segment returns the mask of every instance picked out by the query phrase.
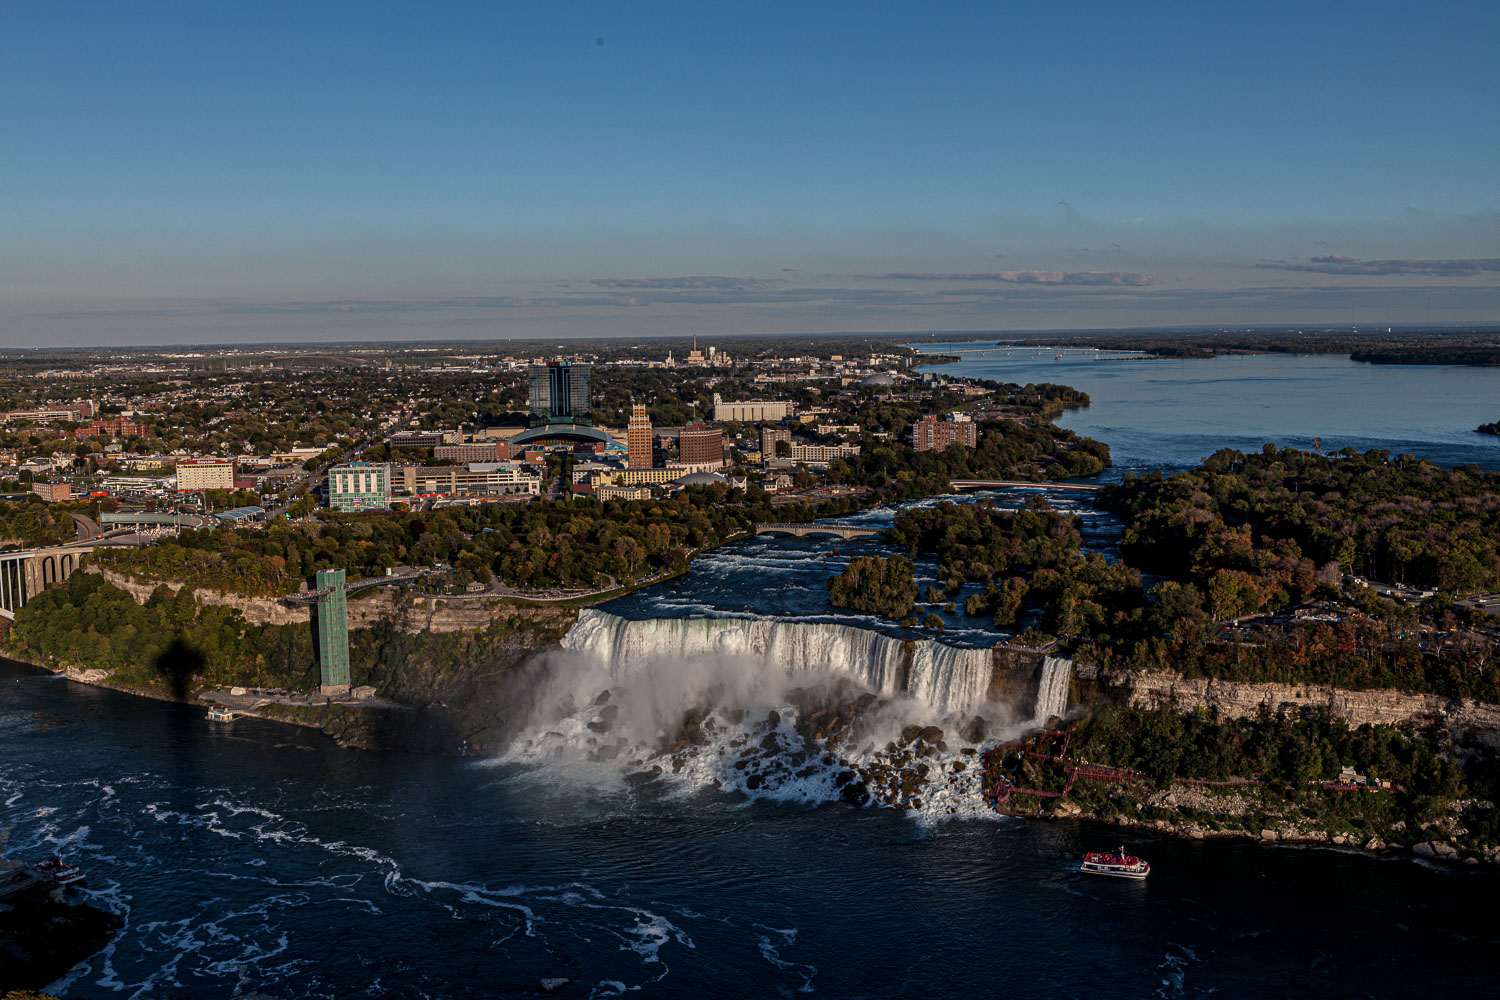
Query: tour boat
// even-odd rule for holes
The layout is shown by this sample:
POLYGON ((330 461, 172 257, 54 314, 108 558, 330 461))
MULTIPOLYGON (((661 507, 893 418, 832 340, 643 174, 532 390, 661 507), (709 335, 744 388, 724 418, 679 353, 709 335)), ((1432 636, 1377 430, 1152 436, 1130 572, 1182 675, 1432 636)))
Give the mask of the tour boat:
POLYGON ((56 886, 67 886, 83 882, 86 876, 80 868, 64 861, 59 857, 54 857, 43 861, 34 866, 37 871, 52 881, 56 886))
POLYGON ((231 710, 215 708, 211 708, 206 715, 206 719, 210 721, 228 722, 233 720, 237 715, 231 710))
POLYGON ((1090 852, 1085 854, 1079 870, 1089 873, 1140 880, 1146 878, 1150 871, 1150 864, 1139 858, 1126 854, 1122 846, 1116 853, 1090 852))

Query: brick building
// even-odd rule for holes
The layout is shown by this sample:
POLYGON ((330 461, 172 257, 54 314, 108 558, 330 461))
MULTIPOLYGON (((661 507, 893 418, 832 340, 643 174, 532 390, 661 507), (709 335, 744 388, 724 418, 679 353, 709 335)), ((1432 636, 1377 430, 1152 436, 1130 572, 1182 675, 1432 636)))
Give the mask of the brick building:
POLYGON ((934 415, 926 416, 912 426, 912 445, 916 451, 942 451, 954 444, 962 444, 972 448, 977 446, 977 424, 966 415, 956 413, 941 421, 934 415))

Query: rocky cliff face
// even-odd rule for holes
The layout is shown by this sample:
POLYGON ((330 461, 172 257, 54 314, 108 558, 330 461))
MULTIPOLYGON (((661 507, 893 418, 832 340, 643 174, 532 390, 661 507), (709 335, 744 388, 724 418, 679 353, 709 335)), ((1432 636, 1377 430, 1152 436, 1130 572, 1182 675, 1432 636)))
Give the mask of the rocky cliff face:
POLYGON ((1104 685, 1131 707, 1152 708, 1169 703, 1185 711, 1203 706, 1227 718, 1253 717, 1264 709, 1274 716, 1288 710, 1323 707, 1352 726, 1426 724, 1441 720, 1461 741, 1482 743, 1500 749, 1500 705, 1385 689, 1353 690, 1304 684, 1249 683, 1200 678, 1186 678, 1174 672, 1103 672, 1104 685))
MULTIPOLYGON (((383 620, 394 620, 403 631, 414 633, 426 631, 442 633, 483 629, 496 620, 516 613, 516 606, 500 598, 481 596, 463 596, 439 598, 404 596, 394 589, 379 589, 358 595, 348 602, 349 627, 353 629, 368 628, 383 620)), ((266 625, 309 624, 311 611, 310 607, 290 604, 271 598, 260 598, 193 587, 195 598, 203 604, 232 607, 239 611, 248 623, 266 625)), ((185 585, 172 581, 141 581, 106 568, 87 566, 84 571, 100 573, 108 582, 128 592, 139 603, 144 604, 155 590, 164 583, 175 591, 185 585)), ((546 617, 571 622, 577 613, 564 609, 535 609, 546 617)))

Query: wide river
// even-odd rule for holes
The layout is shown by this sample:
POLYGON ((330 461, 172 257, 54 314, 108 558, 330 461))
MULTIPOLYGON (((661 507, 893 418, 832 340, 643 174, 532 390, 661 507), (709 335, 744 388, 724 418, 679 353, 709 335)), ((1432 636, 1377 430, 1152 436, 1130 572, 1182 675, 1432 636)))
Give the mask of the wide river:
POLYGON ((1110 445, 1117 468, 1188 467, 1222 447, 1254 452, 1268 442, 1311 450, 1317 438, 1326 452, 1352 447, 1361 452, 1374 448, 1424 457, 1446 466, 1473 463, 1488 469, 1500 469, 1500 437, 1476 433, 1478 425, 1500 420, 1500 367, 1374 365, 1352 362, 1347 355, 1230 355, 1198 360, 1148 359, 1123 360, 1120 353, 1012 347, 992 343, 913 344, 928 353, 958 354, 964 360, 926 370, 1023 384, 1048 382, 1070 385, 1090 394, 1091 407, 1067 412, 1057 423, 1110 445))
POLYGON ((65 997, 536 997, 544 980, 568 979, 559 997, 764 997, 805 993, 835 997, 1490 996, 1500 945, 1494 906, 1500 874, 1334 850, 1175 840, 1077 824, 994 819, 921 823, 895 810, 750 802, 714 791, 634 792, 604 772, 342 750, 317 733, 256 720, 209 724, 199 709, 132 698, 0 661, 0 819, 12 855, 36 858, 61 850, 90 873, 85 896, 129 921, 118 941, 51 989, 65 997), (1073 870, 1080 852, 1123 844, 1153 861, 1153 877, 1141 884, 1091 878, 1073 870))

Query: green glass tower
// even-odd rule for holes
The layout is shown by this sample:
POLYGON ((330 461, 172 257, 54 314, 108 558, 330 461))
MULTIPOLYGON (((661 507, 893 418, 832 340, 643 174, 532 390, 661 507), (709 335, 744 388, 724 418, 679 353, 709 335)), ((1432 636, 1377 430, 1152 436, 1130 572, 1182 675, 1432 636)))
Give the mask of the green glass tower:
POLYGON ((316 611, 317 621, 318 655, 321 683, 320 693, 324 695, 346 694, 350 689, 350 677, 346 585, 345 569, 320 570, 315 576, 316 589, 320 592, 316 611))

